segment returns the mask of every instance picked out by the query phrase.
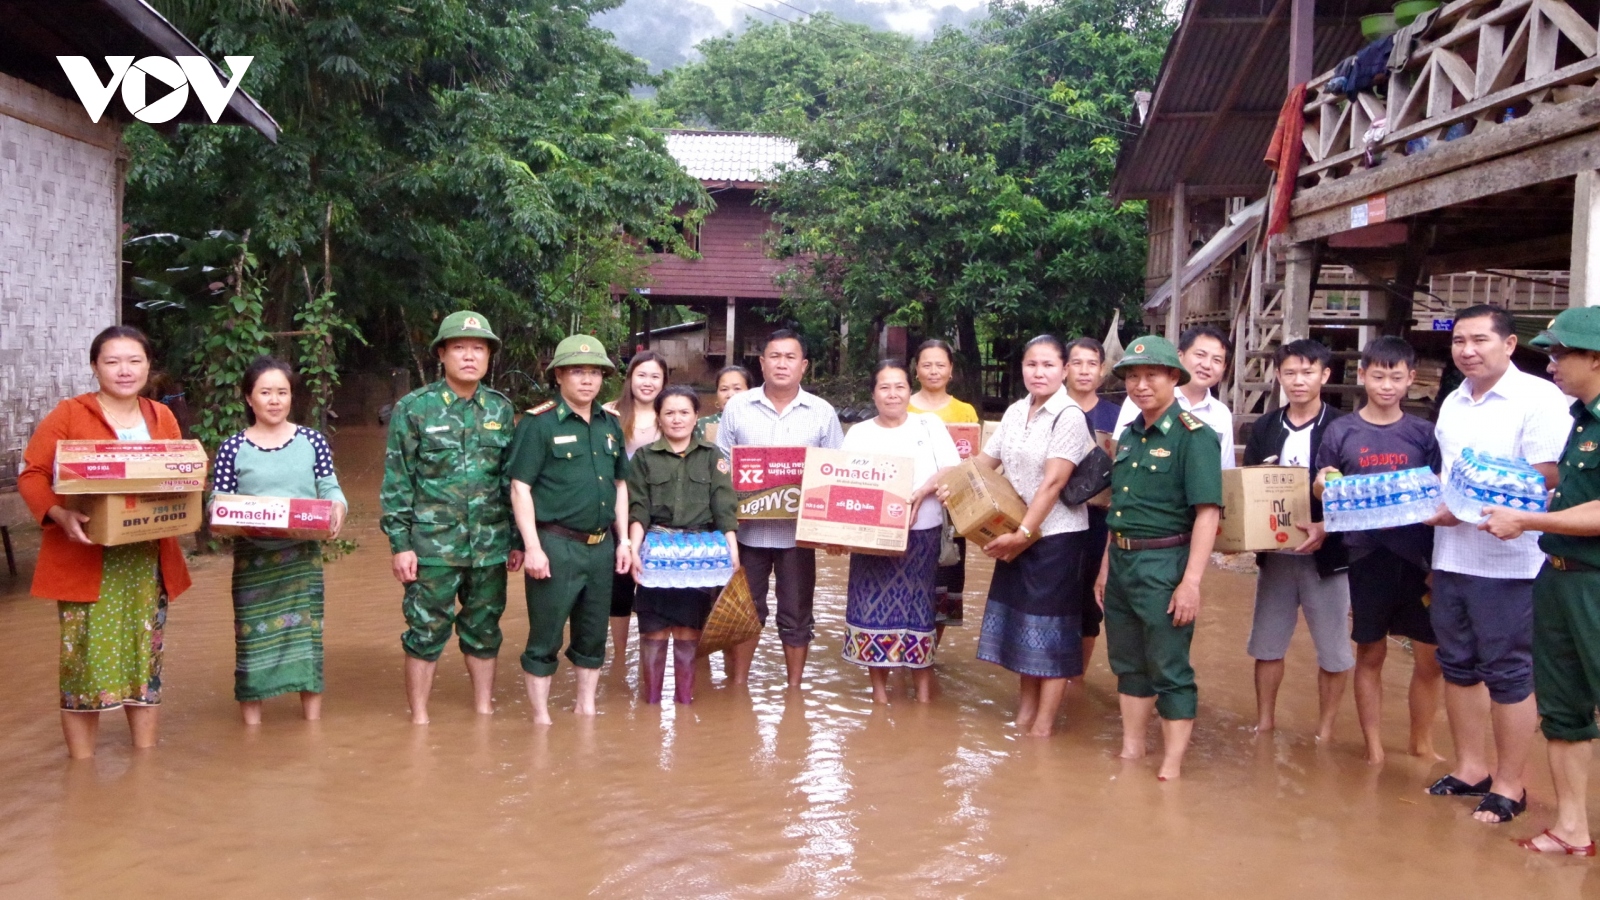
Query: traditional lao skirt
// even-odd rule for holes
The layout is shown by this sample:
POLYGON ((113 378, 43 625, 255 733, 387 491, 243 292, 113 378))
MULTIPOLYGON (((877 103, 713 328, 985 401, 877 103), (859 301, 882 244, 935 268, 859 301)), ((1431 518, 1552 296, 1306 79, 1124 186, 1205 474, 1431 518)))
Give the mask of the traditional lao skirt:
POLYGON ((323 659, 324 581, 320 543, 313 541, 296 542, 283 548, 267 549, 243 537, 235 541, 232 586, 236 646, 235 699, 241 702, 261 700, 289 692, 324 692, 323 659))
POLYGON ((1082 531, 1044 536, 1011 562, 995 562, 976 656, 1022 675, 1045 678, 1077 677, 1083 674, 1081 621, 1082 567, 1088 564, 1089 533, 1082 531))
POLYGON ((910 531, 906 553, 897 557, 854 553, 850 560, 846 611, 847 633, 842 655, 848 661, 867 666, 922 668, 933 665, 935 620, 934 598, 935 578, 940 542, 939 527, 910 531))
POLYGON ((153 706, 160 703, 164 627, 168 600, 161 582, 158 543, 153 541, 104 548, 100 596, 95 603, 58 602, 61 633, 60 666, 61 709, 69 711, 100 711, 128 705, 153 706))

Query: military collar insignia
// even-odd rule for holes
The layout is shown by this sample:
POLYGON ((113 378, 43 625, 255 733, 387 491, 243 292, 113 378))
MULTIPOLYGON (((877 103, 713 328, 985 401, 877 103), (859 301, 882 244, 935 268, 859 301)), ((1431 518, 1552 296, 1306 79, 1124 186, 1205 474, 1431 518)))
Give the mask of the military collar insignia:
POLYGON ((1171 451, 1163 447, 1158 447, 1150 450, 1149 455, 1156 458, 1166 458, 1171 456, 1171 451))
POLYGON ((1162 434, 1166 434, 1169 430, 1172 424, 1172 420, 1171 416, 1164 415, 1163 418, 1158 421, 1155 426, 1162 434))

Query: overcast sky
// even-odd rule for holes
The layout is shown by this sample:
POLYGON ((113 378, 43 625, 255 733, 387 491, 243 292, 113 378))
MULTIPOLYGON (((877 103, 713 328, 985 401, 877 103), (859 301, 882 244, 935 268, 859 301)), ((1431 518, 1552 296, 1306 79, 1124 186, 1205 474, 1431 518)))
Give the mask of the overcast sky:
POLYGON ((830 12, 844 20, 926 37, 944 24, 964 24, 982 14, 985 0, 786 0, 791 6, 771 0, 748 0, 749 6, 737 0, 626 0, 623 6, 595 17, 594 24, 615 34, 619 45, 649 62, 654 73, 697 57, 692 48, 701 40, 741 28, 746 18, 772 23, 785 19, 799 21, 806 17, 800 10, 830 12))

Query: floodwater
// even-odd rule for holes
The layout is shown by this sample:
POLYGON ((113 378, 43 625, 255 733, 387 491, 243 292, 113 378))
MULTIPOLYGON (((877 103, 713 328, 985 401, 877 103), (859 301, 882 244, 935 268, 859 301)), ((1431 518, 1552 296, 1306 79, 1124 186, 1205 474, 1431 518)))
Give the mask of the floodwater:
MULTIPOLYGON (((159 748, 133 753, 120 715, 106 715, 97 759, 74 763, 65 758, 55 711, 57 629, 53 605, 26 598, 26 578, 0 582, 0 627, 8 652, 0 711, 0 897, 948 897, 1057 897, 1573 898, 1600 895, 1591 864, 1533 857, 1510 843, 1547 825, 1554 810, 1541 742, 1536 749, 1529 815, 1506 827, 1471 822, 1469 802, 1425 797, 1422 789, 1445 768, 1404 756, 1406 653, 1392 653, 1386 683, 1389 763, 1367 767, 1348 693, 1334 744, 1315 746, 1314 658, 1302 627, 1291 653, 1276 735, 1256 741, 1250 662, 1244 652, 1252 588, 1249 576, 1213 569, 1195 647, 1202 708, 1184 780, 1158 784, 1153 760, 1120 762, 1114 683, 1100 649, 1052 740, 1024 739, 1008 727, 1014 679, 973 657, 982 599, 968 599, 969 627, 950 630, 940 651, 935 702, 923 707, 900 695, 886 708, 874 708, 864 672, 840 661, 844 562, 822 557, 817 602, 819 633, 803 692, 784 692, 781 655, 769 630, 747 690, 704 672, 692 708, 639 706, 631 694, 632 671, 603 674, 599 716, 589 722, 561 713, 551 728, 532 727, 515 659, 527 629, 519 579, 513 583, 494 717, 471 713, 467 678, 453 645, 442 663, 429 726, 409 725, 402 691, 399 598, 375 518, 382 435, 349 428, 334 443, 354 508, 349 532, 361 549, 328 565, 325 720, 302 722, 295 697, 269 701, 261 728, 242 727, 231 694, 232 644, 226 556, 196 562, 196 587, 173 603, 167 634, 166 689, 159 748)), ((569 706, 574 686, 564 665, 553 701, 569 706)), ((1450 746, 1442 715, 1436 730, 1441 749, 1450 746)))

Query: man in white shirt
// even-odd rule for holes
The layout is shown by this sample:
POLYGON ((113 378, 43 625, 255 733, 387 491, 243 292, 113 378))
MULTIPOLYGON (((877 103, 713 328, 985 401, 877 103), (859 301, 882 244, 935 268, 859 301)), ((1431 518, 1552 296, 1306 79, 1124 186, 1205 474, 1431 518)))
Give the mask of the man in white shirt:
MULTIPOLYGON (((1191 413, 1218 433, 1221 441, 1222 468, 1226 469, 1236 467, 1235 435, 1231 410, 1211 393, 1211 389, 1221 380, 1227 369, 1232 349, 1226 334, 1213 325, 1200 325, 1187 330, 1181 335, 1179 343, 1179 359, 1191 375, 1191 380, 1177 389, 1177 399, 1180 409, 1191 413)), ((1123 402, 1115 427, 1114 438, 1119 438, 1124 428, 1141 413, 1130 398, 1123 402)))
MULTIPOLYGON (((1488 824, 1508 821, 1526 809, 1524 774, 1537 721, 1532 674, 1532 585, 1544 560, 1533 532, 1504 543, 1472 523, 1463 523, 1443 507, 1429 524, 1436 526, 1430 616, 1439 641, 1438 660, 1444 676, 1446 707, 1456 755, 1454 769, 1429 788, 1430 795, 1482 797, 1473 817, 1488 824), (1496 748, 1494 768, 1490 769, 1485 742, 1491 726, 1496 748)), ((1442 402, 1436 428, 1446 480, 1465 449, 1526 460, 1543 474, 1548 488, 1556 488, 1557 467, 1571 423, 1567 400, 1554 384, 1515 368, 1510 359, 1517 344, 1512 316, 1500 306, 1479 305, 1458 312, 1453 328, 1452 357, 1466 380, 1442 402)))
MULTIPOLYGON (((814 447, 839 449, 844 435, 832 405, 799 387, 808 362, 804 345, 798 333, 780 328, 767 339, 761 358, 764 385, 729 398, 722 413, 715 443, 727 454, 736 446, 814 447)), ((763 627, 768 619, 767 590, 774 576, 779 637, 784 647, 789 688, 799 688, 814 629, 812 600, 815 589, 815 550, 796 546, 794 520, 749 520, 741 522, 738 533, 739 555, 763 627)), ((731 648, 728 675, 735 684, 745 684, 760 636, 731 648)))

